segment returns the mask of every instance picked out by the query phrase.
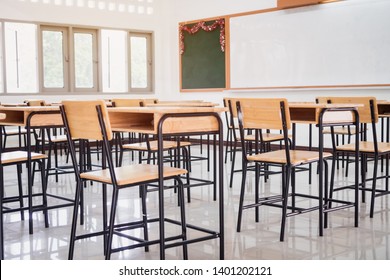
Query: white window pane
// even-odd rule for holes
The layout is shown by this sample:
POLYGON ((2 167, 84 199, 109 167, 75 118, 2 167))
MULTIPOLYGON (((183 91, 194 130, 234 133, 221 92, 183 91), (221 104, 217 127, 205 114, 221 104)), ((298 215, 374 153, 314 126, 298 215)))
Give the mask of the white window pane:
POLYGON ((147 88, 147 73, 148 69, 147 64, 147 39, 144 37, 130 37, 131 51, 131 88, 147 88))
POLYGON ((102 30, 102 84, 104 92, 127 92, 127 83, 126 42, 126 38, 127 34, 125 31, 109 30, 102 30))
POLYGON ((36 32, 37 28, 35 24, 17 23, 7 23, 5 25, 5 54, 6 62, 7 84, 7 91, 14 93, 29 93, 38 91, 37 67, 36 32))
POLYGON ((76 88, 93 88, 94 84, 93 65, 93 35, 85 33, 75 33, 74 36, 74 41, 75 63, 75 84, 76 88))
POLYGON ((63 57, 64 59, 63 48, 63 44, 64 36, 63 32, 59 31, 46 31, 46 30, 42 32, 43 63, 43 83, 45 88, 64 88, 64 64, 63 57))

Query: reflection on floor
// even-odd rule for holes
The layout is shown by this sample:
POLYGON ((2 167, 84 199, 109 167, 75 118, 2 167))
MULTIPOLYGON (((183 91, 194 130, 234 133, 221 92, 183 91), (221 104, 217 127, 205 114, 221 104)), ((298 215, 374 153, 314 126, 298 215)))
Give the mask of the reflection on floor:
MULTIPOLYGON (((260 223, 254 223, 254 210, 244 211, 243 227, 240 233, 235 231, 241 177, 240 173, 235 173, 233 189, 229 189, 230 160, 224 167, 225 189, 225 259, 266 259, 270 260, 293 259, 336 259, 361 260, 390 259, 390 196, 384 196, 376 199, 375 214, 373 220, 368 217, 369 203, 360 203, 359 228, 354 227, 352 209, 337 211, 330 214, 330 227, 324 231, 324 237, 318 237, 318 218, 317 211, 288 218, 285 242, 279 242, 280 220, 281 213, 279 208, 262 207, 260 223)), ((34 232, 31 236, 28 232, 28 220, 21 221, 19 213, 8 214, 4 215, 5 259, 40 260, 52 259, 57 260, 67 259, 72 209, 68 207, 49 211, 50 227, 45 229, 42 212, 34 212, 34 232)), ((186 204, 187 222, 218 230, 217 202, 213 201, 211 185, 191 188, 191 202, 186 204)), ((85 225, 78 228, 86 232, 101 229, 101 185, 93 184, 85 188, 85 225)), ((132 188, 121 192, 119 200, 118 221, 127 221, 140 215, 140 202, 138 188, 132 188)), ((76 242, 75 259, 103 259, 102 239, 98 237, 76 242)), ((189 245, 189 259, 219 259, 218 240, 212 240, 189 245)), ((48 191, 72 198, 74 193, 75 181, 73 173, 59 176, 59 183, 55 182, 54 176, 50 176, 48 191)), ((142 247, 111 255, 113 259, 159 259, 159 245, 152 245, 147 253, 142 247)), ((178 216, 177 195, 173 190, 167 190, 165 194, 166 214, 171 217, 178 216)), ((16 189, 16 167, 5 167, 5 195, 11 195, 16 189)), ((192 177, 211 178, 213 172, 207 172, 207 165, 205 161, 195 161, 192 166, 192 177)), ((262 179, 260 191, 278 192, 280 188, 280 175, 273 175, 266 183, 262 179)), ((316 194, 316 180, 309 186, 306 171, 297 174, 298 188, 316 194)), ((148 210, 150 217, 155 216, 158 210, 157 192, 149 192, 148 197, 148 210)), ((167 249, 166 259, 182 259, 181 248, 167 249)), ((254 174, 250 174, 247 183, 247 200, 253 198, 254 188, 254 174)), ((337 183, 342 184, 351 180, 353 172, 351 164, 350 178, 345 178, 343 169, 337 170, 337 183)), ((149 229, 152 236, 158 233, 158 224, 152 224, 149 229)), ((351 195, 352 191, 345 191, 337 193, 344 198, 351 195)), ((126 241, 115 239, 115 245, 123 245, 126 241)), ((168 232, 175 232, 176 228, 167 226, 168 232)), ((189 238, 199 233, 189 231, 189 238)), ((191 153, 201 153, 196 147, 191 153)), ((50 204, 58 203, 54 200, 49 199, 50 204)), ((382 180, 377 183, 384 189, 382 180)), ((313 167, 313 179, 317 175, 313 167)), ((39 187, 38 175, 35 184, 39 187)), ((130 162, 130 156, 125 159, 130 162)))

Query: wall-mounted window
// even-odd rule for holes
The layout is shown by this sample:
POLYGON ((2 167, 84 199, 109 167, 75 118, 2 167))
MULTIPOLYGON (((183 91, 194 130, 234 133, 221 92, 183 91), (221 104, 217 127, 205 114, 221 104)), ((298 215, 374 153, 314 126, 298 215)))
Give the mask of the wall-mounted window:
POLYGON ((34 24, 10 22, 5 22, 4 25, 5 57, 6 85, 6 91, 9 93, 35 93, 38 91, 37 66, 37 26, 34 24))
POLYGON ((68 28, 53 27, 41 26, 42 60, 42 83, 43 91, 69 91, 68 83, 69 85, 68 73, 69 65, 68 42, 68 28))
POLYGON ((74 85, 75 91, 97 91, 98 87, 97 85, 98 77, 97 66, 98 62, 97 49, 97 34, 96 30, 91 30, 73 29, 73 35, 74 69, 74 85))
POLYGON ((114 30, 102 30, 102 57, 103 91, 112 92, 148 92, 152 91, 152 68, 152 37, 150 33, 145 33, 125 32, 114 30))
POLYGON ((152 52, 152 34, 144 32, 132 32, 128 30, 120 30, 76 27, 71 26, 0 21, 0 89, 0 93, 75 92, 124 92, 151 92, 153 88, 152 72, 153 67, 152 52), (4 51, 1 50, 4 45, 4 51))
POLYGON ((130 91, 152 91, 152 45, 151 34, 137 33, 129 33, 130 57, 130 91))

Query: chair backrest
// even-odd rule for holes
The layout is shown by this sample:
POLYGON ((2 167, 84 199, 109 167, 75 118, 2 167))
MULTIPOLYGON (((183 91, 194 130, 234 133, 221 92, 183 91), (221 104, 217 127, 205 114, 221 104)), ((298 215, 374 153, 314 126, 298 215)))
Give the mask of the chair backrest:
POLYGON ((142 99, 141 102, 142 102, 142 106, 144 106, 150 104, 154 104, 158 103, 158 99, 142 99))
POLYGON ((316 103, 320 104, 324 104, 325 102, 325 104, 330 102, 330 97, 326 97, 320 96, 321 97, 316 97, 316 103))
POLYGON ((44 100, 40 100, 36 99, 38 100, 32 99, 34 100, 26 100, 23 102, 27 104, 27 106, 46 106, 46 102, 44 100))
POLYGON ((114 107, 140 107, 143 100, 144 99, 112 99, 112 103, 114 107))
MULTIPOLYGON (((244 129, 268 129, 283 130, 284 126, 282 125, 285 123, 287 129, 290 129, 291 127, 289 108, 287 100, 283 98, 243 98, 237 100, 238 115, 242 114, 242 124, 244 129)), ((240 121, 240 115, 239 118, 240 121)))
POLYGON ((231 115, 232 119, 237 118, 237 111, 236 102, 242 99, 238 98, 225 98, 226 102, 227 102, 227 106, 231 115))
POLYGON ((328 97, 330 103, 339 104, 360 104, 364 106, 358 106, 359 119, 360 123, 373 123, 371 122, 377 123, 378 121, 378 111, 377 107, 376 98, 374 97, 368 97, 362 96, 364 97, 328 97), (371 111, 371 102, 372 104, 372 110, 374 111, 371 111))
POLYGON ((112 132, 107 109, 106 104, 104 100, 96 100, 92 101, 88 100, 89 101, 63 101, 62 103, 67 123, 69 127, 69 131, 72 138, 76 139, 97 140, 103 140, 103 136, 102 131, 100 124, 97 110, 97 106, 100 106, 107 134, 107 140, 112 140, 112 132))

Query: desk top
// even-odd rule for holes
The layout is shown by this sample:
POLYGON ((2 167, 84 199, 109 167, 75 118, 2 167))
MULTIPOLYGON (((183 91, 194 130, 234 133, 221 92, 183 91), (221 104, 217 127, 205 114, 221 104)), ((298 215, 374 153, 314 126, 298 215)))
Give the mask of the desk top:
POLYGON ((27 106, 27 104, 25 103, 2 103, 1 102, 0 107, 14 107, 23 106, 27 106))
POLYGON ((321 109, 326 108, 343 108, 360 107, 363 105, 359 104, 332 104, 324 103, 306 102, 290 102, 288 103, 290 108, 317 108, 321 109))
POLYGON ((145 104, 145 106, 150 107, 214 107, 219 106, 219 104, 210 102, 189 102, 183 101, 181 102, 159 102, 155 104, 145 104))
MULTIPOLYGON (((110 112, 125 112, 130 113, 128 112, 141 113, 166 114, 167 113, 183 113, 204 112, 217 112, 215 113, 225 112, 227 109, 223 107, 208 107, 186 106, 182 107, 170 106, 147 106, 145 107, 115 107, 107 108, 109 113, 110 112)), ((157 105, 159 104, 155 104, 153 105, 157 105)))
MULTIPOLYGON (((160 119, 164 114, 173 113, 220 113, 226 111, 226 108, 220 107, 113 107, 108 109, 111 124, 113 131, 121 131, 145 133, 156 134, 158 130, 158 123, 160 119)), ((0 125, 6 125, 27 126, 27 116, 33 112, 52 112, 55 114, 38 114, 33 117, 31 123, 32 126, 59 126, 63 125, 58 106, 28 106, 26 107, 0 107, 0 114, 5 112, 6 116, 4 120, 0 120, 0 125)), ((199 132, 215 131, 218 126, 218 122, 213 116, 193 116, 191 120, 187 118, 173 118, 165 121, 163 129, 164 133, 199 132)))

